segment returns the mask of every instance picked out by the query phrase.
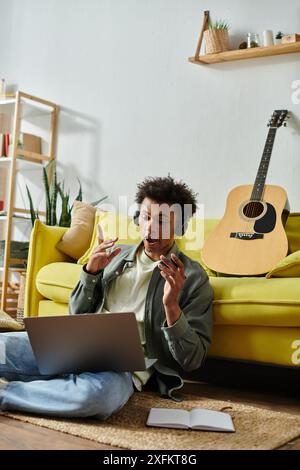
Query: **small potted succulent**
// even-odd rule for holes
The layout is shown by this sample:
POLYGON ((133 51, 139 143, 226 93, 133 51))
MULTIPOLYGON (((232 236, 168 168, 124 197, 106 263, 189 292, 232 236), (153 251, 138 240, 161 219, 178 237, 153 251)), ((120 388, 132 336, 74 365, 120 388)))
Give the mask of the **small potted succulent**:
POLYGON ((224 20, 221 19, 214 22, 210 21, 208 29, 204 31, 205 45, 205 50, 207 54, 213 53, 217 53, 229 50, 229 24, 224 20))
POLYGON ((279 33, 278 31, 275 37, 275 44, 282 44, 282 40, 283 34, 280 30, 279 33))

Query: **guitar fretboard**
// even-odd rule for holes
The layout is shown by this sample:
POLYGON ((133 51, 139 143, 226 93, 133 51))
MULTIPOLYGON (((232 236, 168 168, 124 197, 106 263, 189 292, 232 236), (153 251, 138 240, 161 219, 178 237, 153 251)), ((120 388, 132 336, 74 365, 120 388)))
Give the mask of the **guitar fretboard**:
POLYGON ((275 139, 277 128, 270 127, 262 156, 260 163, 255 181, 252 192, 251 197, 251 201, 261 201, 265 184, 271 156, 275 139))

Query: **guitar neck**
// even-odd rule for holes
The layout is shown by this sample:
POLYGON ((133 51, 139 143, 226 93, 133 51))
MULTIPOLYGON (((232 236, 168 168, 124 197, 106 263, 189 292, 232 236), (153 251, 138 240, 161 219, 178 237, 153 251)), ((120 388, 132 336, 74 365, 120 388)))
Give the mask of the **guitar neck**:
POLYGON ((276 134, 277 127, 271 127, 269 130, 264 149, 256 177, 251 196, 251 200, 260 201, 262 198, 268 170, 272 152, 276 134))

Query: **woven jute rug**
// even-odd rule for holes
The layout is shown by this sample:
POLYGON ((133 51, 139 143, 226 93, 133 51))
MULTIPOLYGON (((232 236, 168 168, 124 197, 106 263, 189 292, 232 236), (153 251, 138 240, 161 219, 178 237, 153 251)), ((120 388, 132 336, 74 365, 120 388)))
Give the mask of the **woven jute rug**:
POLYGON ((278 412, 229 401, 223 401, 192 395, 184 395, 184 402, 178 403, 167 399, 161 398, 153 392, 144 391, 134 393, 126 405, 118 412, 105 421, 101 422, 91 419, 57 419, 5 412, 6 416, 19 420, 84 438, 108 445, 117 446, 124 449, 141 450, 204 450, 251 449, 270 450, 281 446, 300 435, 300 415, 296 416, 285 412, 278 412), (193 408, 203 408, 228 412, 232 417, 236 429, 236 433, 229 433, 209 432, 149 427, 145 425, 151 407, 181 408, 189 410, 193 408))

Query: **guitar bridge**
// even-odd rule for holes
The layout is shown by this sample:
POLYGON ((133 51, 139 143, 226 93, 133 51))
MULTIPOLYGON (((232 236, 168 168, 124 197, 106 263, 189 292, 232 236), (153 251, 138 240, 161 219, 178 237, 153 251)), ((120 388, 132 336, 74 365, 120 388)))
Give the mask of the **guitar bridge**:
POLYGON ((243 240, 247 240, 262 239, 264 236, 264 234, 255 233, 239 232, 231 232, 230 234, 230 238, 237 238, 243 240))

